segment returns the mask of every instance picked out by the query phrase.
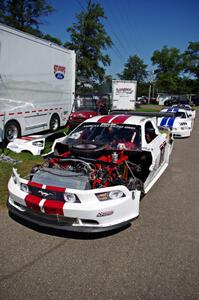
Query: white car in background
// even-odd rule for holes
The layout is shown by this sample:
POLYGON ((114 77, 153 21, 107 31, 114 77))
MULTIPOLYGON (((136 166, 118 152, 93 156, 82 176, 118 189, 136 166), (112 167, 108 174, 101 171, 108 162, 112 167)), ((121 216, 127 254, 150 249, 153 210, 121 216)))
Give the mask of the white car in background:
POLYGON ((181 109, 185 109, 187 112, 189 117, 193 119, 194 121, 196 114, 196 112, 190 105, 186 104, 175 104, 177 105, 173 105, 172 108, 176 108, 176 109, 180 108, 181 109))
POLYGON ((26 151, 29 152, 34 155, 40 155, 43 150, 44 150, 45 144, 45 140, 44 136, 40 135, 34 135, 30 136, 26 136, 17 138, 12 141, 13 142, 8 143, 7 148, 8 149, 14 152, 19 153, 26 151))
POLYGON ((172 116, 166 116, 158 118, 158 126, 162 127, 166 127, 170 129, 172 133, 174 138, 178 138, 189 137, 191 134, 193 127, 194 120, 189 114, 187 110, 180 108, 176 107, 172 107, 170 108, 166 108, 161 110, 160 113, 169 113, 174 115, 172 116))

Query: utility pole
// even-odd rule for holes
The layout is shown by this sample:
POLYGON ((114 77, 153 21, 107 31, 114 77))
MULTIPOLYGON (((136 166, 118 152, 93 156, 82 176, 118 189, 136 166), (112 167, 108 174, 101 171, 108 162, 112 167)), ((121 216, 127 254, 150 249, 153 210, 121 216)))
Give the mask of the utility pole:
POLYGON ((148 99, 148 103, 150 103, 151 93, 151 84, 150 82, 149 88, 148 99))
POLYGON ((149 84, 150 82, 149 86, 148 99, 148 104, 150 102, 151 94, 151 90, 154 80, 154 70, 151 68, 149 72, 148 71, 149 75, 149 84))

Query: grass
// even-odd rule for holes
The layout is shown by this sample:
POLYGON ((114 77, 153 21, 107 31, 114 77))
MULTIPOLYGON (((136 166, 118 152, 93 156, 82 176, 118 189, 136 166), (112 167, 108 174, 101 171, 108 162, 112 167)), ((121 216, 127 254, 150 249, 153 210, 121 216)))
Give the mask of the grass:
POLYGON ((141 112, 159 112, 162 108, 164 106, 149 104, 145 105, 143 105, 137 108, 136 107, 136 111, 141 112))
POLYGON ((12 168, 15 167, 18 171, 21 176, 26 176, 31 169, 31 168, 34 164, 38 164, 42 162, 42 158, 39 156, 33 156, 32 154, 28 153, 21 153, 17 154, 5 148, 4 153, 5 155, 10 157, 14 159, 22 161, 23 162, 13 165, 13 164, 0 161, 0 207, 1 207, 5 206, 8 195, 8 192, 7 187, 8 181, 12 173, 12 168))
MULTIPOLYGON (((13 167, 17 169, 19 174, 23 177, 27 176, 27 175, 30 171, 34 165, 39 164, 43 162, 43 158, 40 156, 34 156, 30 153, 28 152, 24 152, 17 154, 6 148, 4 150, 4 155, 11 157, 11 158, 22 162, 15 164, 0 161, 0 208, 5 207, 8 196, 8 191, 7 187, 9 179, 12 173, 12 169, 13 167)), ((47 141, 46 140, 44 153, 48 153, 51 149, 53 141, 47 141)), ((66 128, 59 130, 59 132, 66 132, 66 128)), ((2 149, 0 149, 0 156, 2 153, 2 149)))

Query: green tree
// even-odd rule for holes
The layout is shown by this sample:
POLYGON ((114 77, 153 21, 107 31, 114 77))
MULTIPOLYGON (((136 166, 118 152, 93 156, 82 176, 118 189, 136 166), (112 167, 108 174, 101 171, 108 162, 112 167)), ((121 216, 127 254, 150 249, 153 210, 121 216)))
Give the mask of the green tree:
POLYGON ((63 45, 60 39, 52 36, 50 34, 46 34, 46 35, 41 36, 45 39, 57 44, 58 45, 62 46, 63 45))
POLYGON ((39 30, 39 25, 42 24, 40 17, 50 14, 53 10, 52 6, 48 4, 46 0, 2 0, 0 7, 0 20, 1 22, 10 26, 36 35, 42 38, 42 34, 39 30))
POLYGON ((167 47, 165 45, 161 51, 156 50, 153 54, 152 59, 151 57, 152 62, 156 67, 155 73, 157 78, 156 83, 156 87, 161 91, 176 93, 180 92, 179 91, 179 82, 181 78, 180 76, 183 70, 184 66, 183 58, 183 54, 181 54, 179 49, 175 48, 170 48, 170 49, 167 47))
POLYGON ((135 80, 139 83, 143 83, 147 76, 147 70, 146 72, 147 65, 144 64, 143 60, 136 55, 129 57, 127 62, 124 66, 124 70, 119 74, 117 74, 120 79, 127 80, 135 80))
POLYGON ((104 79, 101 83, 96 85, 95 88, 96 92, 104 94, 111 93, 112 91, 112 76, 110 75, 106 75, 105 74, 104 79))
POLYGON ((198 80, 199 78, 199 42, 190 42, 188 47, 186 51, 184 53, 184 57, 185 73, 190 73, 188 74, 195 76, 198 80))
POLYGON ((105 14, 103 9, 99 3, 93 3, 91 0, 87 2, 87 6, 85 11, 83 11, 77 15, 77 22, 67 29, 71 36, 71 42, 66 42, 65 47, 75 50, 76 54, 77 62, 77 81, 80 82, 84 81, 85 82, 94 83, 97 81, 102 82, 105 75, 105 71, 104 67, 110 64, 111 61, 109 56, 103 53, 107 48, 112 46, 112 42, 110 37, 107 34, 103 25, 101 21, 106 18, 105 14))
POLYGON ((5 0, 1 0, 0 3, 0 22, 3 22, 3 20, 5 9, 5 0))

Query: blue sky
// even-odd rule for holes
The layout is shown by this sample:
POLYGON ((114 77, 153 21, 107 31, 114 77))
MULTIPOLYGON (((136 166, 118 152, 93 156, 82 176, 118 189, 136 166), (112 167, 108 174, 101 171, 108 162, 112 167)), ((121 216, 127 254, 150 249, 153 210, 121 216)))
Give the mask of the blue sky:
MULTIPOLYGON (((127 61, 129 56, 137 54, 148 66, 149 71, 151 68, 151 62, 150 58, 155 50, 161 50, 164 45, 171 47, 175 47, 183 51, 187 48, 189 41, 199 41, 199 1, 197 0, 115 0, 97 0, 104 9, 107 19, 103 22, 107 32, 111 37, 114 44, 113 48, 106 50, 112 61, 111 66, 106 69, 107 74, 115 75, 123 70, 124 65, 127 61)), ((71 36, 65 30, 77 21, 76 15, 86 7, 87 0, 47 0, 55 8, 55 12, 41 20, 45 23, 39 27, 43 33, 48 33, 59 38, 64 42, 69 41, 71 36)))

